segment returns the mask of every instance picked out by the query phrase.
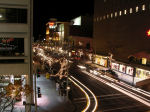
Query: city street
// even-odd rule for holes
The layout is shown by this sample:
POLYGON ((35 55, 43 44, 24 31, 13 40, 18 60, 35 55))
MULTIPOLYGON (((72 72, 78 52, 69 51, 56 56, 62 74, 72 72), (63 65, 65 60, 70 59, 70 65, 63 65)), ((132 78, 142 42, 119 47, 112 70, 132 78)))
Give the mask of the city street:
MULTIPOLYGON (((118 91, 104 84, 99 81, 98 81, 82 72, 73 65, 71 69, 70 68, 70 72, 72 75, 73 76, 85 85, 95 94, 98 100, 98 106, 97 111, 110 112, 144 112, 149 110, 150 108, 137 101, 118 91)), ((79 105, 81 103, 79 102, 83 102, 86 100, 83 100, 85 98, 80 98, 78 99, 82 99, 82 100, 78 100, 79 105)), ((91 97, 91 101, 92 100, 93 98, 91 97)), ((76 103, 77 105, 77 101, 76 99, 76 103)))

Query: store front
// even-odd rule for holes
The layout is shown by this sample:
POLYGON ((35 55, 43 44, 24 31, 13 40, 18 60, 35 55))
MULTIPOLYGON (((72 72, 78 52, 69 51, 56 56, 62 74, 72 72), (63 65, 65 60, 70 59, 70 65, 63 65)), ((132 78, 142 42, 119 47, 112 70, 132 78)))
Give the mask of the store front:
POLYGON ((136 68, 135 82, 135 83, 140 81, 145 80, 150 78, 150 71, 148 70, 143 69, 139 68, 136 68))
POLYGON ((108 57, 104 56, 96 55, 94 57, 93 63, 98 64, 96 65, 100 65, 104 67, 108 67, 108 57))
POLYGON ((117 62, 112 62, 111 67, 111 69, 115 71, 118 75, 118 77, 119 79, 124 81, 130 84, 133 84, 134 82, 134 73, 135 75, 134 71, 134 67, 121 63, 117 62))

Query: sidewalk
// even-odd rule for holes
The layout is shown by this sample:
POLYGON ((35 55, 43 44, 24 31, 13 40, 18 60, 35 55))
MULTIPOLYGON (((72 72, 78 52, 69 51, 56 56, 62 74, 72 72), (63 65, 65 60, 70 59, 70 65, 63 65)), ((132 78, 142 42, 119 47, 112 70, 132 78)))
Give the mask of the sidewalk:
MULTIPOLYGON (((39 99, 37 94, 37 112, 73 112, 74 108, 74 107, 70 101, 71 100, 67 100, 67 98, 63 96, 59 96, 58 90, 57 92, 56 89, 56 85, 54 81, 49 79, 46 79, 45 75, 40 75, 40 77, 38 77, 36 83, 37 81, 37 87, 40 87, 41 93, 42 94, 40 98, 39 99)), ((25 106, 23 104, 23 100, 15 104, 15 108, 14 108, 13 112, 25 112, 25 106)), ((35 112, 34 109, 35 111, 35 106, 32 106, 32 108, 31 112, 35 112)))
POLYGON ((42 96, 41 98, 37 98, 38 110, 38 112, 73 112, 74 107, 70 101, 68 100, 67 99, 67 98, 63 96, 59 96, 58 90, 57 92, 56 90, 56 86, 55 82, 49 79, 47 79, 46 80, 45 75, 41 75, 38 79, 37 77, 37 87, 40 87, 41 88, 41 92, 42 96))

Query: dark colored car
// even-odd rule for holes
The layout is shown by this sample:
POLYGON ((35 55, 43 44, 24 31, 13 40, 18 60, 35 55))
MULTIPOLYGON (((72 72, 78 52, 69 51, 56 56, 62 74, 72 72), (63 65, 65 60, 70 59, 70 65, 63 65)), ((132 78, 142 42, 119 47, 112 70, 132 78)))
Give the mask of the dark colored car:
POLYGON ((118 80, 118 75, 112 70, 106 70, 105 72, 105 76, 106 75, 110 77, 118 80))

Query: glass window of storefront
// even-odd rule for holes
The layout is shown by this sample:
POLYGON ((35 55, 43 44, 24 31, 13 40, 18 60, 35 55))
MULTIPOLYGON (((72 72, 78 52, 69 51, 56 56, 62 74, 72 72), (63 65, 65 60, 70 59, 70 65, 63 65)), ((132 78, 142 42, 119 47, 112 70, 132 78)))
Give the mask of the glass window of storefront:
POLYGON ((129 66, 127 66, 126 69, 126 74, 134 76, 133 75, 134 68, 129 66))
POLYGON ((95 59, 94 63, 95 63, 102 66, 107 67, 107 59, 106 59, 101 56, 96 56, 95 59))
POLYGON ((24 56, 24 38, 0 38, 0 56, 24 56))
POLYGON ((0 23, 27 23, 27 10, 26 9, 22 9, 8 8, 0 8, 0 23))
POLYGON ((125 65, 121 65, 120 63, 119 71, 123 73, 127 72, 126 71, 126 66, 125 65))
POLYGON ((119 69, 119 64, 115 63, 112 63, 111 68, 112 69, 118 71, 119 69))
POLYGON ((140 79, 141 80, 147 79, 150 78, 150 71, 149 71, 142 69, 136 68, 136 77, 140 79))

